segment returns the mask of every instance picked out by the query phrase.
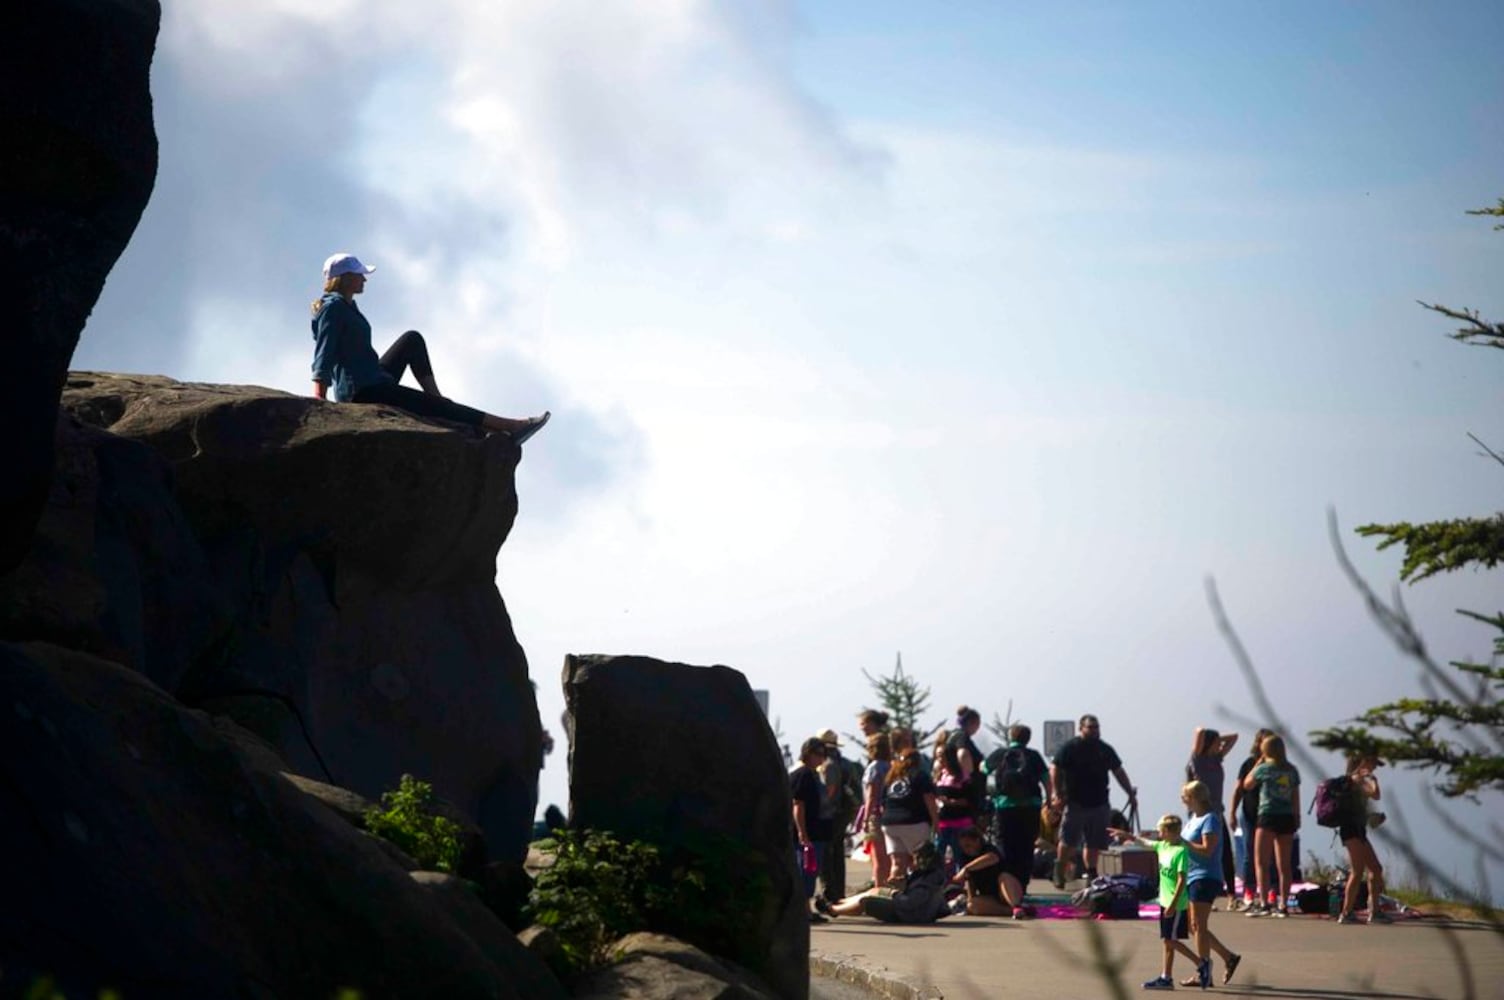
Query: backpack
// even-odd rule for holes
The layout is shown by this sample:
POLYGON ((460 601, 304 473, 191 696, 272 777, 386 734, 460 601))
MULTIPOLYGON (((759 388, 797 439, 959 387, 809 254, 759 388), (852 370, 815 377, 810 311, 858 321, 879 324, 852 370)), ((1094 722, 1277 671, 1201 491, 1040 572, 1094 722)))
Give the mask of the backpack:
POLYGON ((1026 798, 1038 793, 1038 783, 1030 768, 1030 757, 1025 747, 1009 747, 994 754, 987 765, 987 793, 993 797, 1026 798))
POLYGON ((1357 796, 1357 790, 1349 776, 1344 775, 1322 780, 1317 786, 1309 811, 1314 811, 1317 824, 1323 827, 1336 828, 1357 817, 1361 803, 1357 796))
POLYGON ((1101 915, 1113 919, 1137 919, 1139 915, 1139 903, 1154 899, 1157 894, 1157 880, 1136 874, 1124 873, 1115 875, 1098 877, 1087 886, 1074 894, 1072 901, 1076 907, 1094 915, 1101 915))

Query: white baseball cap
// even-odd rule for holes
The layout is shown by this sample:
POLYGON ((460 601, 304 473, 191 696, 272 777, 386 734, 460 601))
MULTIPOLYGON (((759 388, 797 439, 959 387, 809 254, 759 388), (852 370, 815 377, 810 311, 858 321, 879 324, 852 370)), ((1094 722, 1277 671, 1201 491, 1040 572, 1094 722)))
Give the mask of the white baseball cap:
POLYGON ((363 264, 355 255, 345 252, 340 252, 332 255, 325 260, 323 267, 323 274, 326 280, 348 273, 359 274, 371 274, 376 268, 363 264))

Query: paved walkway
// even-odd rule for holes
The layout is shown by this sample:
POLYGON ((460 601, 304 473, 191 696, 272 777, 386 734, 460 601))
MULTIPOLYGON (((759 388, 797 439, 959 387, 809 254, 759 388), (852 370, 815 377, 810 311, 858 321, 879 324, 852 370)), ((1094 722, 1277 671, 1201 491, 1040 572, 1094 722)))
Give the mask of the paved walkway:
MULTIPOLYGON (((852 916, 812 927, 811 948, 827 956, 850 957, 863 966, 886 968, 903 981, 935 990, 947 1000, 999 997, 1082 998, 1114 996, 1094 956, 1099 945, 1123 966, 1120 980, 1129 994, 1141 994, 1141 983, 1159 973, 1160 951, 1156 921, 1013 920, 961 916, 926 926, 899 926, 852 916)), ((1214 958, 1216 991, 1233 996, 1311 998, 1315 1000, 1417 1000, 1436 997, 1472 997, 1478 1000, 1504 1000, 1504 936, 1482 925, 1444 927, 1429 920, 1400 921, 1391 926, 1339 925, 1325 916, 1293 916, 1287 919, 1248 919, 1239 914, 1214 912, 1211 927, 1230 949, 1245 956, 1231 986, 1220 986, 1222 967, 1214 958), (1458 963, 1458 952, 1466 959, 1467 971, 1458 963)), ((1191 973, 1187 962, 1176 960, 1176 979, 1191 973)))

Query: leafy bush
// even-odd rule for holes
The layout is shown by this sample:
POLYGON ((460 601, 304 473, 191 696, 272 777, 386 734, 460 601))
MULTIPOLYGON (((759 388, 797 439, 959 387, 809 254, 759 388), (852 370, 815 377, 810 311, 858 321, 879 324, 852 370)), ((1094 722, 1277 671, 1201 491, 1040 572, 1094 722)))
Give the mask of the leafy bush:
POLYGON ((579 973, 609 961, 611 941, 632 931, 653 930, 675 935, 714 954, 745 962, 756 958, 742 953, 746 948, 744 928, 767 905, 769 881, 759 862, 745 847, 727 838, 705 838, 667 853, 642 840, 622 843, 610 832, 562 830, 536 846, 553 857, 553 865, 538 874, 529 900, 528 919, 555 931, 570 970, 579 973))
POLYGON ((456 870, 461 854, 461 829, 457 823, 435 813, 432 808, 433 794, 431 784, 404 773, 397 790, 383 793, 380 806, 369 809, 365 815, 365 826, 368 831, 393 843, 426 869, 452 873, 456 870))

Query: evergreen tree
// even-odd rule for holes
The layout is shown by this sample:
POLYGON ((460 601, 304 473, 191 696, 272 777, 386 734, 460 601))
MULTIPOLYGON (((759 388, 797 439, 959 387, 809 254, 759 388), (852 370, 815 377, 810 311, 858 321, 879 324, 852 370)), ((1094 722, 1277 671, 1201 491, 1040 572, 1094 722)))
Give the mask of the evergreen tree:
MULTIPOLYGON (((1493 615, 1464 610, 1457 612, 1493 629, 1493 655, 1488 663, 1452 660, 1450 672, 1433 660, 1398 600, 1391 608, 1365 589, 1371 610, 1404 651, 1422 663, 1428 698, 1401 698, 1368 710, 1349 724, 1311 733, 1314 745, 1327 749, 1371 753, 1406 767, 1437 772, 1436 788, 1447 797, 1465 796, 1476 800, 1479 791, 1504 791, 1504 666, 1504 611, 1493 615)), ((1440 573, 1471 567, 1488 571, 1504 560, 1504 512, 1485 516, 1421 523, 1367 524, 1356 529, 1361 536, 1379 539, 1379 550, 1399 545, 1405 553, 1399 578, 1412 585, 1440 573)), ((1466 344, 1504 349, 1504 323, 1485 321, 1475 309, 1458 309, 1422 302, 1421 306, 1465 324, 1449 336, 1466 344)), ((1495 206, 1468 213, 1504 218, 1504 198, 1495 206)), ((1504 465, 1504 458, 1473 436, 1490 458, 1504 465)), ((1350 578, 1358 577, 1342 557, 1350 578)))

